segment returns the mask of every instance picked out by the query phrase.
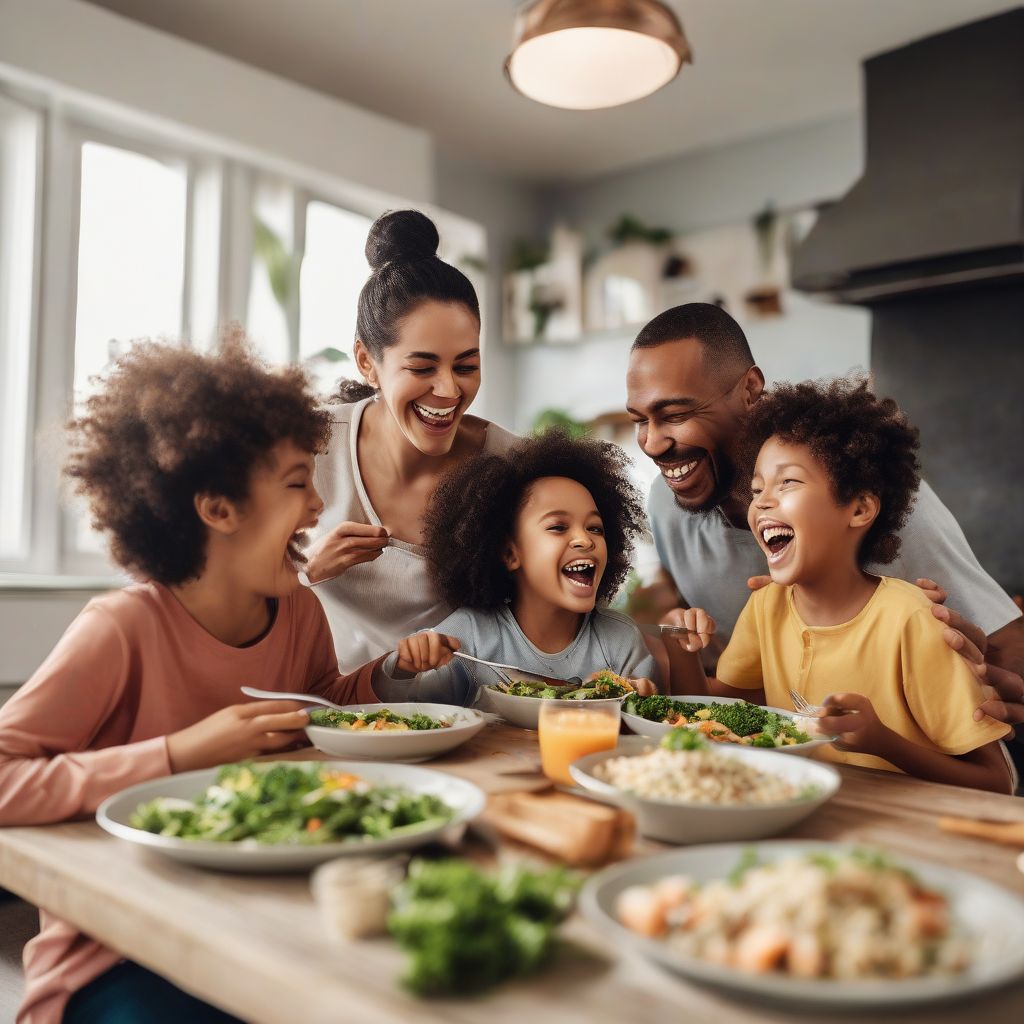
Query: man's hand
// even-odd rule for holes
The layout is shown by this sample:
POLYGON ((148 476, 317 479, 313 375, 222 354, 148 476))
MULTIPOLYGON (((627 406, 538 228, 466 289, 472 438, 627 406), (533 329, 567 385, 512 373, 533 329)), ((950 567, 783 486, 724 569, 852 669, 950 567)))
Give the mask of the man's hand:
POLYGON ((404 672, 414 674, 442 667, 450 663, 453 657, 453 652, 460 650, 460 643, 456 638, 435 632, 431 631, 415 634, 400 641, 398 648, 397 670, 404 672))
POLYGON ((685 634, 663 635, 665 641, 674 641, 685 651, 693 653, 707 647, 716 629, 715 620, 702 608, 678 608, 669 612, 661 618, 660 624, 686 628, 689 632, 685 634))
POLYGON ((645 677, 636 677, 628 680, 640 696, 648 696, 656 694, 658 691, 653 681, 645 677))
POLYGON ((761 589, 773 582, 770 575, 757 575, 748 578, 747 583, 748 588, 753 592, 761 589))
POLYGON ((1024 724, 1024 679, 1019 673, 985 661, 989 651, 989 639, 980 628, 943 604, 948 595, 946 591, 931 579, 917 579, 916 583, 933 602, 931 610, 936 619, 944 624, 943 635, 945 642, 965 660, 982 685, 987 699, 974 713, 974 721, 981 721, 987 714, 1000 721, 1015 725, 1024 724))
POLYGON ((837 736, 835 746, 840 749, 877 755, 883 749, 890 730, 880 721, 870 701, 866 696, 855 693, 841 693, 828 696, 823 704, 825 709, 815 723, 822 734, 837 736))

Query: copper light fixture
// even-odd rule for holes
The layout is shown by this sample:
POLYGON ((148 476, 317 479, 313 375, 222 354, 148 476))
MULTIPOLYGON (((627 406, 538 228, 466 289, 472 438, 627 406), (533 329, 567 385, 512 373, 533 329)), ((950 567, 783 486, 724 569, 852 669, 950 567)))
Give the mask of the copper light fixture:
POLYGON ((666 4, 657 0, 532 0, 519 9, 516 19, 514 48, 503 65, 513 87, 527 97, 552 106, 578 110, 604 108, 631 102, 653 93, 673 79, 684 63, 692 63, 692 52, 676 15, 666 4))

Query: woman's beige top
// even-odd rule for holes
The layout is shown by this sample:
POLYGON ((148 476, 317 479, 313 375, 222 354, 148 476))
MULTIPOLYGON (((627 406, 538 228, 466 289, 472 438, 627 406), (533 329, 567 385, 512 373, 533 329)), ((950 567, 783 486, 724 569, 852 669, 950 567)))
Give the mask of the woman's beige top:
MULTIPOLYGON (((335 579, 321 583, 314 588, 327 614, 342 671, 349 671, 395 648, 401 638, 441 622, 453 609, 439 601, 428 580, 423 547, 393 539, 375 561, 354 566, 335 579)), ((344 521, 383 526, 366 493, 358 463, 357 441, 361 416, 372 398, 337 408, 328 454, 317 459, 316 485, 327 507, 321 519, 320 535, 344 521)), ((487 423, 482 453, 503 454, 519 438, 495 424, 487 423)))

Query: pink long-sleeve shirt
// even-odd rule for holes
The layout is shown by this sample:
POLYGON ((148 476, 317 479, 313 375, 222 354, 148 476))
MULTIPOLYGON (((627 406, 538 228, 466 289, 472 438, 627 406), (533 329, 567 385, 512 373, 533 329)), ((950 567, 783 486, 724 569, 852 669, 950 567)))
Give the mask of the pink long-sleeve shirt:
MULTIPOLYGON (((0 826, 45 824, 92 815, 106 797, 132 784, 172 773, 165 738, 225 707, 245 701, 240 685, 291 692, 315 692, 342 704, 375 702, 372 664, 340 677, 329 627, 317 598, 304 588, 280 600, 272 627, 257 643, 239 649, 218 641, 194 620, 166 587, 149 581, 91 600, 32 678, 0 710, 0 826)), ((18 1024, 58 1024, 70 995, 123 959, 121 955, 83 935, 72 925, 41 910, 41 933, 25 946, 26 994, 18 1016, 18 1024)))

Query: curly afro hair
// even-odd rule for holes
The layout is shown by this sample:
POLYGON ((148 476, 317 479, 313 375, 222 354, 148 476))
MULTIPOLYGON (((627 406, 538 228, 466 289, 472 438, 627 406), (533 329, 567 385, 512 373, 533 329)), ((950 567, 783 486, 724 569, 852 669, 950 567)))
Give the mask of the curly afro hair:
POLYGON ((610 600, 626 577, 633 539, 645 529, 646 521, 641 497, 627 476, 627 455, 617 445, 591 438, 574 439, 554 428, 540 436, 522 440, 503 455, 479 455, 461 464, 443 479, 429 503, 425 518, 425 542, 429 573, 439 595, 451 606, 493 611, 513 595, 512 578, 503 561, 506 544, 514 533, 516 516, 528 498, 531 484, 540 478, 559 477, 576 481, 589 491, 602 518, 609 559, 598 589, 597 601, 610 600))
POLYGON ((218 354, 205 354, 182 346, 145 340, 136 342, 102 382, 102 389, 87 400, 81 415, 69 423, 70 455, 64 472, 89 502, 93 527, 109 534, 113 559, 134 574, 172 586, 200 576, 205 564, 207 534, 192 502, 196 494, 215 494, 243 504, 248 496, 252 470, 267 461, 274 446, 285 439, 311 454, 326 450, 331 420, 308 390, 306 376, 295 366, 273 371, 252 353, 239 327, 226 330, 218 354))
POLYGON ((746 435, 752 464, 759 448, 774 435, 784 442, 805 446, 828 471, 837 503, 846 504, 865 492, 877 496, 881 510, 863 539, 857 555, 860 565, 892 563, 901 548, 899 534, 910 512, 919 483, 918 434, 892 399, 878 399, 869 389, 868 382, 860 376, 794 384, 777 384, 756 403, 747 422, 746 435))

